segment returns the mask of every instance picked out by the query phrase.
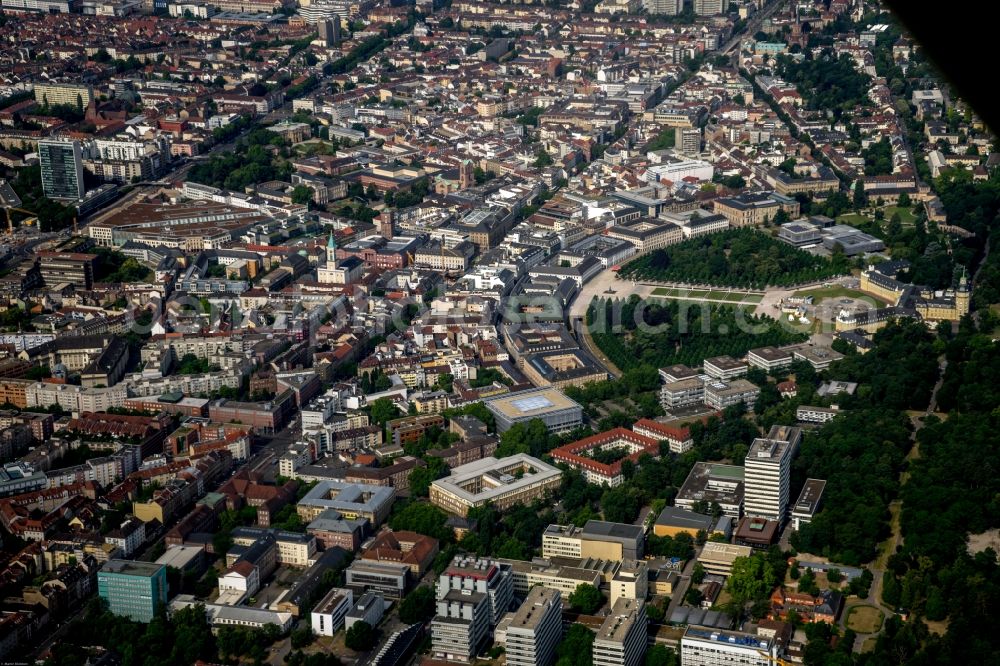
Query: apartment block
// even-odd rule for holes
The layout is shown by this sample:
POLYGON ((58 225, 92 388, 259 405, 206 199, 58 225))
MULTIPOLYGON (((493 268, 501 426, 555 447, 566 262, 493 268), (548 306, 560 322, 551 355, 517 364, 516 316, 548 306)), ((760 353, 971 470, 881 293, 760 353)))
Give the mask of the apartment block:
POLYGON ((63 83, 36 83, 33 89, 36 102, 41 105, 53 106, 58 105, 68 105, 84 109, 95 99, 94 86, 87 84, 63 83))

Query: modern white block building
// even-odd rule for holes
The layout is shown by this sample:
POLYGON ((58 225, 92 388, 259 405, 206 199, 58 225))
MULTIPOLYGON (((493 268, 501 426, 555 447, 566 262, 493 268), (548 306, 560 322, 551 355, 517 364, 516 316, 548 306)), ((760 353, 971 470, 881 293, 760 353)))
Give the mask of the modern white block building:
POLYGON ((523 603, 513 616, 507 628, 505 649, 507 663, 511 666, 550 666, 555 659, 555 650, 561 638, 562 625, 561 614, 562 605, 561 595, 558 591, 538 586, 531 589, 523 603))
POLYGON ((611 612, 598 631, 593 644, 593 666, 637 666, 642 663, 648 645, 647 630, 647 619, 643 600, 620 598, 612 607, 611 612))
POLYGON ((748 516, 783 522, 787 515, 790 490, 790 473, 793 448, 790 442, 764 438, 756 438, 753 443, 745 459, 745 492, 744 513, 748 516))
POLYGON ((770 666, 776 662, 777 652, 773 639, 746 633, 691 625, 687 628, 681 640, 681 663, 685 666, 770 666))
POLYGON ((320 600, 311 612, 310 622, 313 633, 317 635, 332 636, 343 625, 345 616, 351 609, 353 605, 353 593, 350 589, 333 588, 320 600))

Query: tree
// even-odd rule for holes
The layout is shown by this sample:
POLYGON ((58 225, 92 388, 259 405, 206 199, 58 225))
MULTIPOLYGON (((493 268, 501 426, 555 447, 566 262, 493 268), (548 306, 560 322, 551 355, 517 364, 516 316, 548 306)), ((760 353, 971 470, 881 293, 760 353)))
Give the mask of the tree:
POLYGON ((679 661, 677 653, 673 650, 662 645, 654 645, 647 650, 644 662, 645 666, 679 666, 679 661))
POLYGON ((446 473, 447 467, 443 460, 437 457, 428 457, 426 466, 420 467, 415 467, 411 472, 409 477, 410 489, 412 495, 416 497, 427 497, 429 494, 429 488, 432 482, 443 477, 446 473))
POLYGON ((810 570, 806 570, 800 577, 798 581, 798 590, 805 594, 815 595, 819 593, 819 589, 815 579, 815 574, 810 570))
POLYGON ((592 585, 585 583, 581 583, 576 588, 574 592, 570 594, 568 600, 572 609, 584 614, 591 615, 604 605, 605 601, 604 597, 598 589, 592 585))
POLYGON ((308 646, 313 641, 313 634, 311 628, 307 626, 304 626, 292 632, 290 636, 290 641, 292 649, 299 649, 308 646))
POLYGON ((364 652, 370 650, 376 645, 377 639, 377 634, 374 628, 366 622, 362 621, 357 621, 347 631, 345 637, 345 646, 357 652, 364 652))
POLYGON ((704 599, 704 595, 699 588, 691 584, 685 594, 684 599, 685 603, 692 606, 699 606, 704 599))
POLYGON ((696 585, 700 585, 704 580, 706 576, 706 572, 704 566, 699 562, 695 564, 692 574, 691 579, 692 584, 696 585))
POLYGON ((438 507, 422 502, 412 502, 390 518, 389 523, 393 530, 405 530, 420 533, 447 542, 454 541, 453 531, 445 525, 449 516, 438 507))
POLYGON ((593 644, 595 636, 593 632, 582 624, 574 623, 569 628, 556 650, 557 657, 556 666, 593 666, 593 644))
POLYGON ((304 185, 297 185, 292 192, 292 202, 296 204, 308 205, 311 201, 314 193, 312 188, 304 185))
POLYGON ((400 621, 406 624, 413 624, 424 621, 434 614, 435 604, 435 596, 433 588, 429 587, 419 587, 415 589, 400 602, 399 611, 399 615, 400 621))
POLYGON ((389 398, 379 398, 372 403, 371 408, 371 421, 383 427, 387 421, 399 416, 399 412, 394 402, 389 398))
POLYGON ((539 148, 535 154, 536 160, 535 158, 534 166, 538 168, 544 168, 553 164, 553 159, 543 148, 539 148))
POLYGON ((855 183, 854 187, 853 202, 855 208, 859 210, 867 206, 868 202, 868 198, 864 190, 863 182, 859 179, 855 183))
POLYGON ((635 520, 640 508, 639 498, 626 485, 606 490, 601 499, 601 506, 605 519, 610 522, 630 523, 635 520))
POLYGON ((742 605, 748 602, 764 600, 778 583, 774 568, 763 553, 756 553, 748 557, 737 557, 733 563, 732 572, 726 582, 726 588, 735 603, 742 605))

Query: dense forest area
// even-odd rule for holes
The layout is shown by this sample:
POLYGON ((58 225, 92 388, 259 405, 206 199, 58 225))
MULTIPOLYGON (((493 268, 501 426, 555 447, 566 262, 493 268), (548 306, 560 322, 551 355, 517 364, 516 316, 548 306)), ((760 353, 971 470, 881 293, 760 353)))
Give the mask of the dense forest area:
POLYGON ((834 257, 832 261, 814 255, 781 242, 764 233, 751 229, 732 229, 725 232, 693 238, 669 247, 656 250, 624 266, 620 272, 622 278, 746 288, 762 288, 766 286, 789 286, 823 279, 845 273, 849 267, 844 257, 834 257))
POLYGON ((839 59, 831 48, 823 48, 817 58, 810 53, 806 58, 799 61, 787 56, 779 56, 778 72, 785 80, 796 85, 799 92, 806 101, 806 108, 813 109, 832 110, 836 115, 852 110, 857 106, 869 104, 868 93, 871 86, 871 77, 857 70, 850 55, 841 53, 839 59))
POLYGON ((195 165, 188 174, 188 181, 241 192, 247 187, 271 180, 289 180, 292 170, 291 163, 287 161, 291 154, 288 148, 288 142, 280 136, 265 129, 254 129, 245 138, 238 140, 234 151, 216 153, 208 161, 195 165))
POLYGON ((805 340, 805 334, 796 333, 773 319, 751 314, 745 308, 673 301, 643 301, 636 295, 625 301, 595 300, 588 311, 587 320, 595 343, 620 369, 626 370, 649 366, 657 368, 677 363, 699 366, 704 358, 725 354, 740 357, 753 347, 788 344, 805 340))

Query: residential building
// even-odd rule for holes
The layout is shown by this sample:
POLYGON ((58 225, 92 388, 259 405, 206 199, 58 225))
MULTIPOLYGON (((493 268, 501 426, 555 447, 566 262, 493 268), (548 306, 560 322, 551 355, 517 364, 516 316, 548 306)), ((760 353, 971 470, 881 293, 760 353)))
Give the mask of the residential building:
POLYGON ((130 517, 122 523, 119 527, 108 532, 104 537, 105 542, 114 546, 120 549, 122 555, 126 558, 130 557, 145 541, 146 536, 145 531, 145 523, 139 520, 134 517, 130 517))
POLYGON ((756 438, 751 446, 745 459, 745 473, 744 477, 745 491, 744 513, 749 516, 763 518, 783 523, 787 516, 790 488, 791 465, 794 449, 792 442, 762 438, 756 438))
POLYGON ((555 659, 555 650, 562 636, 561 594, 557 591, 539 586, 531 589, 524 601, 514 614, 506 628, 505 652, 507 664, 511 666, 551 666, 555 659))
POLYGON ((642 663, 647 647, 647 620, 644 600, 621 598, 611 608, 611 612, 596 633, 593 645, 593 666, 637 666, 642 663))
POLYGON ((430 503, 461 516, 467 515, 469 509, 491 503, 499 510, 503 511, 516 504, 526 504, 557 490, 561 484, 562 472, 557 468, 525 454, 518 454, 498 460, 492 456, 454 468, 449 476, 432 482, 430 489, 430 503))
POLYGON ((99 596, 108 603, 110 611, 116 615, 127 617, 134 621, 148 623, 153 619, 159 609, 167 603, 168 589, 165 566, 146 562, 113 559, 108 561, 97 574, 98 590, 99 596))
POLYGON ((43 106, 69 105, 82 111, 96 98, 93 86, 88 84, 54 82, 52 83, 35 83, 33 89, 36 103, 43 106))

